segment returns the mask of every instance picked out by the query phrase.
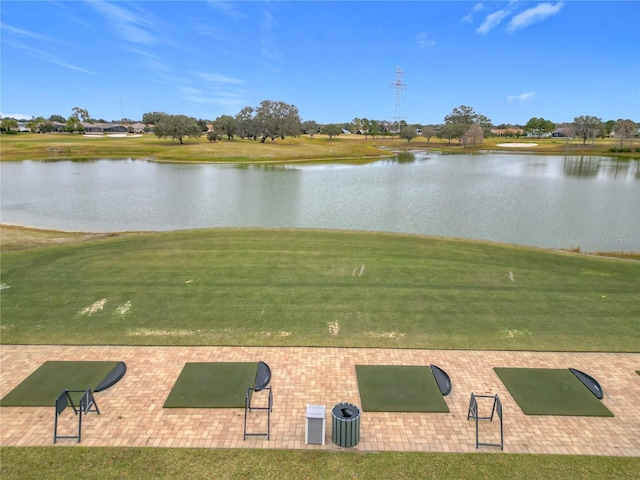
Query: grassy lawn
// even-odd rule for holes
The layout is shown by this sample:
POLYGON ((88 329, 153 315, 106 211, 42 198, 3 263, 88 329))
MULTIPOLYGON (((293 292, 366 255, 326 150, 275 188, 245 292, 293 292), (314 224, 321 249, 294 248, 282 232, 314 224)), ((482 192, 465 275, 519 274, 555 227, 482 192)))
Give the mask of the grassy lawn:
POLYGON ((196 450, 145 448, 20 447, 3 447, 0 452, 2 480, 22 480, 46 478, 52 480, 73 478, 158 480, 163 479, 272 479, 276 480, 321 479, 333 480, 346 479, 459 479, 501 478, 518 479, 567 479, 606 478, 629 479, 636 478, 640 465, 640 458, 533 455, 479 453, 475 454, 409 453, 390 452, 368 453, 316 451, 252 450, 196 450))
POLYGON ((2 256, 2 344, 60 344, 344 346, 409 348, 592 351, 640 351, 637 330, 640 263, 522 247, 411 235, 353 232, 298 230, 217 229, 116 236, 70 244, 4 252, 2 256))
POLYGON ((304 137, 269 140, 263 144, 258 141, 237 139, 230 141, 226 140, 213 144, 203 137, 196 139, 186 139, 184 145, 170 139, 159 139, 153 135, 123 137, 70 135, 66 134, 19 134, 2 136, 2 161, 27 159, 38 160, 73 159, 81 160, 99 158, 144 158, 159 161, 184 162, 244 162, 248 163, 299 160, 354 159, 373 157, 388 156, 388 152, 379 149, 375 141, 349 142, 334 140, 329 140, 327 136, 304 137))
MULTIPOLYGON (((581 139, 548 138, 544 139, 524 138, 487 137, 482 144, 465 150, 455 139, 451 142, 434 138, 415 137, 411 142, 395 137, 365 138, 361 135, 344 135, 331 139, 322 135, 270 140, 263 144, 257 141, 237 139, 215 143, 208 142, 205 137, 185 140, 185 145, 170 139, 159 139, 153 135, 121 137, 60 134, 22 134, 2 135, 2 161, 21 160, 46 160, 67 159, 82 160, 100 158, 142 158, 174 162, 254 162, 345 160, 362 162, 388 155, 390 150, 417 149, 427 149, 453 153, 471 153, 479 151, 498 151, 516 153, 525 151, 543 154, 574 155, 603 155, 624 158, 640 158, 640 152, 618 154, 609 152, 609 148, 618 146, 618 139, 599 139, 592 145, 582 145, 581 139), (538 144, 527 148, 498 147, 498 145, 509 142, 538 144)), ((640 147, 640 141, 633 139, 632 151, 640 147)))

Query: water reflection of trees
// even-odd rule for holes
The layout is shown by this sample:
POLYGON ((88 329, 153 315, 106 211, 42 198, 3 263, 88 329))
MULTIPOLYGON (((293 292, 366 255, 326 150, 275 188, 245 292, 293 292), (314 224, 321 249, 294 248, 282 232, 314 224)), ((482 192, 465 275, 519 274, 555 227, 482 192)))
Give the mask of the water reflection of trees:
POLYGON ((399 153, 396 157, 398 163, 402 164, 403 163, 413 163, 415 160, 416 156, 413 152, 408 151, 399 153))
POLYGON ((603 174, 610 178, 617 179, 631 178, 640 179, 638 167, 639 163, 637 161, 625 160, 613 160, 605 163, 606 168, 601 170, 601 175, 603 174), (634 173, 634 168, 635 170, 635 176, 634 173))
POLYGON ((414 163, 417 157, 416 153, 409 151, 405 152, 400 152, 393 156, 377 160, 375 162, 376 165, 384 165, 407 164, 414 163))
POLYGON ((640 163, 636 160, 617 159, 587 156, 567 156, 564 161, 563 172, 566 176, 581 177, 587 178, 599 176, 609 179, 622 179, 629 178, 640 179, 640 163))
POLYGON ((567 156, 564 161, 563 172, 565 176, 574 177, 594 177, 598 175, 599 165, 599 161, 597 157, 585 156, 567 156))

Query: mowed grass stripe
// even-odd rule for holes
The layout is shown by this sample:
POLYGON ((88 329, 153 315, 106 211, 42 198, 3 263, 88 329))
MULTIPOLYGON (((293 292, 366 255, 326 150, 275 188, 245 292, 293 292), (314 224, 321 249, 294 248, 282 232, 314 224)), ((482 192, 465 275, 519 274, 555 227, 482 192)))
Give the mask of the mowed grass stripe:
POLYGON ((331 231, 257 229, 220 229, 141 234, 2 253, 2 343, 121 344, 158 345, 293 345, 584 351, 638 351, 637 320, 640 316, 640 263, 513 246, 399 234, 331 231))

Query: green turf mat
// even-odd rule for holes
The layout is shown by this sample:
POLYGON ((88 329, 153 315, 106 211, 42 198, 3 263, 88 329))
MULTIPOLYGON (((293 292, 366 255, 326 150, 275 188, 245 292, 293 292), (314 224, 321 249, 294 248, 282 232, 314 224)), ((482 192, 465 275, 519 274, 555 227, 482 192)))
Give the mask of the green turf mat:
POLYGON ((430 367, 426 366, 397 366, 375 365, 356 365, 356 372, 363 411, 400 412, 429 412, 448 413, 449 409, 438 387, 430 367))
MULTIPOLYGON (((95 389, 110 372, 114 369, 118 362, 114 361, 48 361, 43 364, 11 391, 0 402, 1 406, 53 406, 56 399, 64 389, 77 390, 95 389)), ((82 394, 72 394, 74 401, 79 400, 82 394)))
POLYGON ((595 416, 614 417, 613 413, 609 411, 601 401, 568 369, 518 368, 495 368, 494 370, 525 414, 530 415, 585 416, 595 416))
POLYGON ((243 408, 246 394, 248 387, 253 386, 257 369, 257 362, 197 362, 193 363, 186 363, 164 404, 164 408, 243 408))

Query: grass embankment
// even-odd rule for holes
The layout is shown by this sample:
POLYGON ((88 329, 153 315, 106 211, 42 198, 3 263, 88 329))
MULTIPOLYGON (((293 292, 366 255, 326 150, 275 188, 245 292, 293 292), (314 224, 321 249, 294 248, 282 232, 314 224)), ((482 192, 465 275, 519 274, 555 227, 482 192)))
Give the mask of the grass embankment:
POLYGON ((135 478, 139 480, 182 479, 273 479, 277 480, 320 479, 336 480, 343 479, 466 479, 475 480, 483 478, 536 479, 555 480, 597 478, 635 479, 640 466, 640 458, 533 455, 504 455, 487 453, 465 454, 381 452, 372 453, 312 451, 256 450, 197 450, 148 448, 20 447, 3 447, 0 453, 2 480, 22 480, 46 478, 50 480, 67 480, 71 475, 76 478, 109 479, 135 478))
POLYGON ((140 234, 85 241, 81 243, 2 252, 2 344, 254 345, 281 346, 303 345, 407 348, 590 351, 640 351, 637 329, 640 268, 639 262, 609 259, 514 246, 406 235, 320 231, 220 229, 140 234))
POLYGON ((156 161, 183 162, 274 162, 279 161, 375 158, 389 154, 372 142, 342 142, 324 137, 309 138, 304 137, 269 140, 263 144, 258 141, 237 139, 211 143, 203 137, 196 139, 186 139, 184 144, 168 139, 159 139, 153 135, 131 136, 126 137, 70 135, 66 134, 21 134, 17 135, 2 135, 2 161, 30 159, 35 160, 46 160, 67 159, 80 160, 102 158, 119 158, 152 159, 156 161))
MULTIPOLYGON (((450 153, 473 153, 481 151, 495 151, 517 153, 525 151, 542 154, 575 155, 602 155, 623 158, 640 158, 640 153, 612 153, 608 150, 619 145, 618 139, 599 139, 592 145, 583 145, 580 139, 547 138, 543 139, 528 138, 524 139, 497 137, 486 138, 482 144, 472 148, 464 148, 455 140, 450 143, 434 138, 415 137, 411 142, 395 137, 366 138, 361 135, 344 135, 331 139, 322 135, 270 140, 263 144, 258 141, 236 139, 212 143, 201 137, 197 139, 186 139, 184 145, 172 139, 159 139, 153 135, 131 136, 126 137, 102 135, 38 134, 21 133, 13 135, 2 135, 0 156, 3 161, 20 160, 59 160, 63 159, 82 160, 101 158, 142 158, 173 162, 265 162, 341 160, 364 160, 388 155, 389 150, 418 149, 437 150, 450 153), (500 143, 530 143, 532 147, 499 147, 500 143)), ((632 151, 640 147, 639 140, 633 140, 632 151)))

